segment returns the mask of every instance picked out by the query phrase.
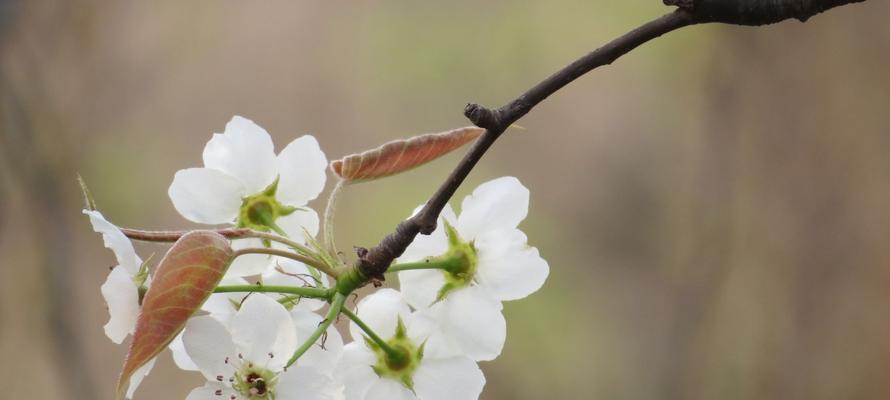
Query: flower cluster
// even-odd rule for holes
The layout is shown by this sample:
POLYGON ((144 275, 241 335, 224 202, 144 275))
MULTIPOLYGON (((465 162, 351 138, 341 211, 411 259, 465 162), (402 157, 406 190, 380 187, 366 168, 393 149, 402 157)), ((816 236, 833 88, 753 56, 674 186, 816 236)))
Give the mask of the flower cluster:
MULTIPOLYGON (((308 205, 325 188, 327 159, 312 136, 303 136, 291 142, 276 156, 270 134, 248 119, 235 116, 222 134, 214 134, 203 150, 203 167, 177 171, 168 193, 176 209, 189 221, 215 225, 225 224, 248 234, 230 237, 235 256, 215 291, 181 330, 165 342, 180 369, 200 372, 208 381, 190 392, 187 399, 336 399, 359 400, 394 399, 451 400, 478 399, 486 380, 477 362, 493 360, 501 353, 507 335, 502 302, 524 298, 542 287, 550 268, 518 227, 528 212, 529 192, 515 177, 504 177, 484 183, 463 200, 459 216, 448 205, 438 220, 438 228, 428 236, 418 236, 387 272, 398 273, 401 291, 385 287, 363 298, 352 308, 344 303, 355 287, 338 283, 356 275, 325 240, 318 239, 319 217, 308 205), (353 342, 346 344, 332 323, 341 315, 350 319, 349 332, 353 342)), ((102 289, 111 316, 104 332, 117 344, 134 332, 143 297, 152 283, 150 262, 140 259, 126 234, 95 210, 84 210, 118 260, 102 289)), ((151 368, 152 359, 130 376, 128 398, 151 368)))

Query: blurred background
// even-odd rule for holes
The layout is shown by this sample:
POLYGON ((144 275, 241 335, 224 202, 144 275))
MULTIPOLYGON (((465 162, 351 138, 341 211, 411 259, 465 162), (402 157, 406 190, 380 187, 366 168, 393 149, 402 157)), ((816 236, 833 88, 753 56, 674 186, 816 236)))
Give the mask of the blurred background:
MULTIPOLYGON (((871 1, 832 10, 803 24, 794 20, 768 27, 698 26, 672 33, 575 82, 529 113, 491 149, 455 198, 460 199, 480 182, 504 175, 518 176, 532 191, 530 214, 522 227, 550 264, 551 276, 542 291, 527 299, 506 303, 509 337, 502 357, 482 364, 488 380, 483 399, 890 399, 890 127, 890 3, 871 1)), ((165 192, 176 170, 200 165, 204 143, 236 113, 254 120, 272 134, 279 149, 304 132, 314 134, 331 160, 393 139, 468 125, 461 112, 467 101, 499 106, 580 55, 668 10, 657 1, 408 1, 130 2, 1 0, 0 5, 0 372, 4 398, 109 399, 126 351, 103 336, 107 314, 99 289, 115 260, 85 219, 75 174, 85 177, 103 213, 118 225, 151 229, 193 227, 175 212, 165 192)), ((337 222, 340 248, 373 245, 437 187, 463 150, 424 168, 376 183, 353 186, 343 194, 337 222)), ((167 352, 137 393, 137 398, 182 398, 204 378, 178 371, 167 352)), ((139 246, 142 255, 164 252, 163 246, 139 246)))

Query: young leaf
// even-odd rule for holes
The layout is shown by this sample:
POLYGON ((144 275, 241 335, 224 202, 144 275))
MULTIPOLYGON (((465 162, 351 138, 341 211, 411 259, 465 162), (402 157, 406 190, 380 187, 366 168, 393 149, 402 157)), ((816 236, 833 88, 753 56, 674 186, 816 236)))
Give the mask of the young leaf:
POLYGON ((182 236, 168 251, 160 262, 154 275, 152 283, 145 295, 128 354, 117 385, 117 399, 123 398, 130 377, 136 370, 149 361, 164 349, 184 327, 188 319, 204 302, 210 295, 221 279, 233 258, 233 251, 227 239, 221 235, 212 231, 192 231, 182 236))
POLYGON ((425 134, 406 139, 389 142, 375 149, 351 155, 331 163, 332 171, 349 183, 371 180, 392 175, 406 171, 438 158, 477 138, 483 133, 484 129, 476 127, 465 127, 444 132, 425 134))

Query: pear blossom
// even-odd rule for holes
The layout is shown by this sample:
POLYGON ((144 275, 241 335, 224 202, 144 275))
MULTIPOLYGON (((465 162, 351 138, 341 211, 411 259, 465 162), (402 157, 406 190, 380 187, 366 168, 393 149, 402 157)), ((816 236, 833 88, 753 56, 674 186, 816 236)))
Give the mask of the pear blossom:
POLYGON ((305 339, 316 328, 321 317, 315 314, 298 311, 290 313, 279 303, 267 296, 249 296, 227 324, 208 315, 191 318, 186 326, 183 339, 187 353, 207 379, 206 384, 195 389, 188 395, 187 400, 236 399, 315 400, 337 399, 341 397, 341 388, 335 384, 330 375, 342 348, 342 342, 335 329, 329 329, 324 348, 313 346, 296 364, 286 368, 288 360, 300 344, 299 339, 305 339))
MULTIPOLYGON (((105 247, 113 251, 117 260, 118 265, 114 266, 100 290, 108 306, 110 318, 104 327, 105 334, 115 343, 119 344, 135 330, 136 321, 140 307, 140 288, 145 288, 150 283, 150 279, 142 259, 137 255, 131 242, 119 228, 107 221, 99 211, 93 210, 82 210, 89 218, 95 232, 102 235, 105 247)), ((151 370, 155 361, 153 359, 134 372, 131 378, 127 393, 127 398, 131 398, 134 392, 143 379, 151 370)))
MULTIPOLYGON (((314 236, 318 231, 319 222, 317 213, 305 205, 316 198, 323 188, 326 180, 327 159, 313 136, 305 135, 293 140, 276 156, 270 134, 252 121, 236 115, 226 125, 224 133, 215 133, 205 147, 203 153, 204 168, 188 168, 177 172, 167 193, 181 216, 194 222, 206 224, 229 224, 265 231, 272 230, 299 242, 303 241, 304 230, 314 236)), ((273 257, 252 254, 238 257, 229 268, 227 276, 246 276, 260 274, 267 270, 273 257)), ((259 239, 242 239, 233 242, 233 249, 264 246, 259 239)))
POLYGON ((536 248, 528 246, 525 234, 516 227, 528 215, 529 191, 515 177, 502 177, 482 184, 463 200, 459 217, 449 206, 443 210, 437 229, 430 236, 418 236, 400 258, 398 262, 435 261, 450 260, 460 267, 456 270, 436 269, 420 269, 399 271, 400 286, 409 304, 422 312, 417 327, 431 336, 426 351, 440 355, 465 354, 478 361, 491 360, 498 356, 502 350, 506 335, 506 323, 502 313, 501 302, 523 298, 541 288, 549 273, 549 267, 536 248))
POLYGON ((459 355, 442 357, 426 353, 424 349, 427 338, 414 328, 414 321, 417 314, 412 312, 399 291, 391 289, 381 289, 360 301, 355 313, 380 337, 392 347, 404 352, 406 357, 398 362, 387 359, 385 353, 370 339, 361 340, 365 333, 353 322, 350 326, 350 332, 355 341, 346 345, 337 372, 338 379, 344 386, 345 400, 472 400, 478 398, 486 381, 477 364, 468 357, 459 355))

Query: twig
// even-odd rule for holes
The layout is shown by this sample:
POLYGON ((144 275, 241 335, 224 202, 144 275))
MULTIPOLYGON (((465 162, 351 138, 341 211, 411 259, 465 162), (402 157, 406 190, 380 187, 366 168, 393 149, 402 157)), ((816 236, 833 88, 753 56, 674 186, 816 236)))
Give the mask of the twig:
POLYGON ((486 129, 485 133, 479 138, 419 213, 397 225, 394 232, 387 236, 376 246, 370 249, 359 248, 359 257, 355 267, 369 280, 384 280, 383 274, 395 258, 399 257, 419 233, 429 234, 435 231, 437 216, 472 169, 498 137, 511 125, 548 97, 579 77, 600 66, 610 64, 623 55, 643 44, 664 34, 689 25, 711 22, 750 25, 761 25, 793 18, 803 21, 811 16, 836 6, 865 1, 861 0, 662 0, 665 4, 678 6, 676 10, 649 22, 621 36, 580 58, 536 85, 509 103, 497 109, 491 109, 472 103, 466 106, 463 114, 476 125, 486 129))

